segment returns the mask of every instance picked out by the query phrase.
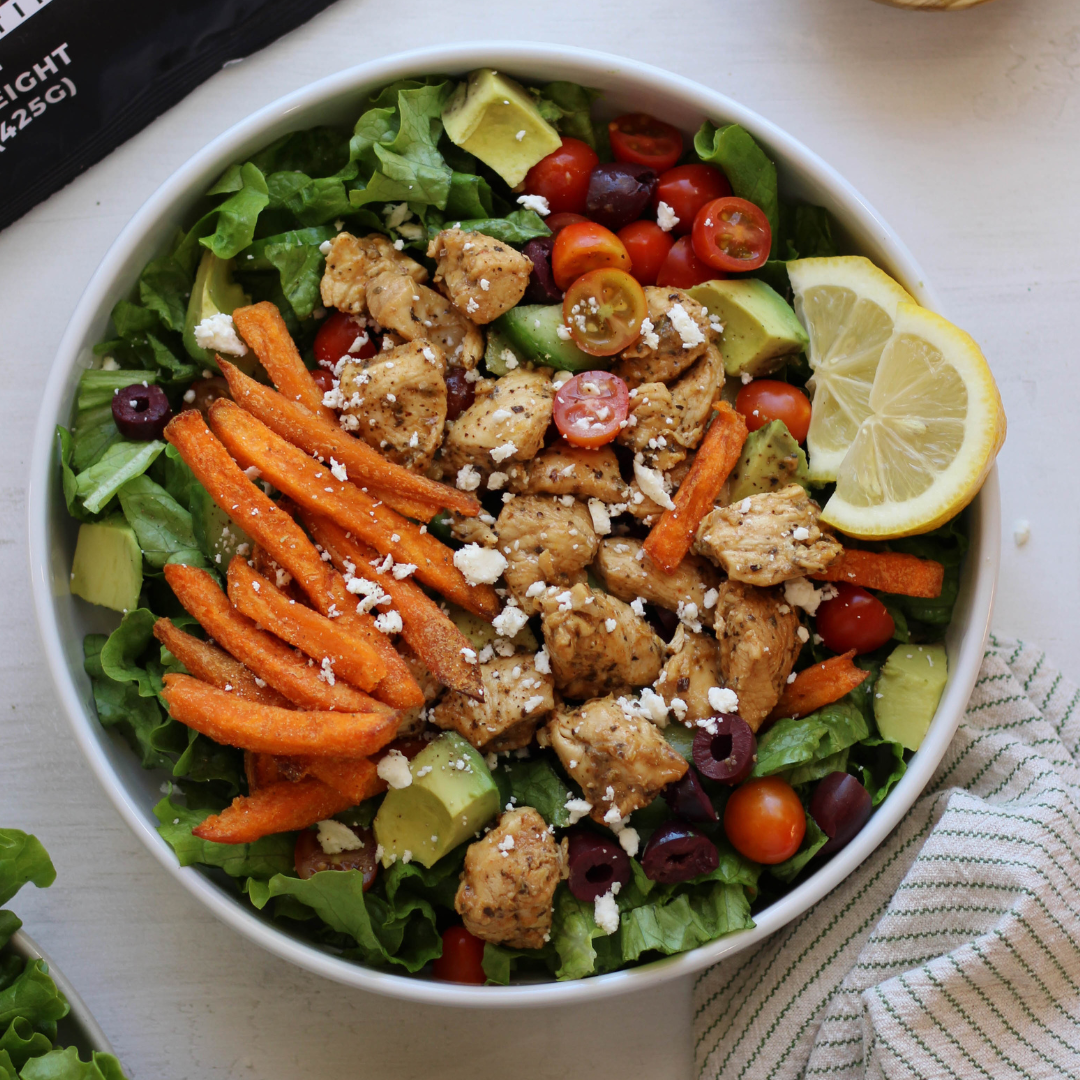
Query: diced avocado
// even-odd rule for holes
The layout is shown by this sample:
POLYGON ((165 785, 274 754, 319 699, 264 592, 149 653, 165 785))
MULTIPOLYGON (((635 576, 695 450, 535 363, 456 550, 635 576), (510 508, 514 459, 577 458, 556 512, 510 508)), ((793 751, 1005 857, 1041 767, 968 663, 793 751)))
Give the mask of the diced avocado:
POLYGON ((572 340, 560 337, 558 327, 564 325, 561 305, 518 305, 500 316, 493 325, 519 360, 573 372, 592 370, 608 366, 614 358, 592 356, 579 349, 572 340))
POLYGON ((517 82, 487 67, 473 72, 455 90, 444 109, 441 117, 446 134, 451 141, 477 157, 502 177, 512 189, 521 183, 531 167, 561 146, 562 141, 557 131, 543 119, 528 92, 517 82))
POLYGON ((407 787, 390 789, 376 814, 373 825, 376 841, 383 847, 382 864, 387 868, 398 858, 407 858, 429 868, 445 854, 478 832, 498 814, 500 803, 498 789, 481 755, 460 735, 448 731, 429 744, 409 763, 413 781, 407 787))
POLYGON ((901 644, 894 649, 882 669, 874 689, 874 712, 881 737, 894 741, 913 751, 918 749, 934 716, 947 679, 948 669, 946 652, 942 645, 919 645, 901 644))
MULTIPOLYGON (((478 651, 495 641, 498 635, 491 624, 454 604, 447 604, 449 616, 461 632, 473 645, 478 651)), ((536 653, 539 649, 539 645, 535 636, 529 626, 525 625, 511 640, 520 650, 536 653)))
POLYGON ((775 420, 749 434, 740 457, 730 476, 729 501, 734 503, 754 494, 775 491, 793 482, 808 487, 808 468, 805 454, 781 420, 775 420))
MULTIPOLYGON (((250 304, 251 300, 240 285, 234 282, 232 276, 233 260, 223 260, 207 249, 201 258, 187 308, 183 334, 183 343, 189 355, 196 360, 205 363, 212 363, 213 357, 207 350, 200 347, 195 340, 194 327, 205 319, 219 313, 230 314, 238 307, 250 304)), ((250 350, 247 355, 234 360, 240 367, 253 369, 255 362, 254 354, 250 350)))
POLYGON ((788 355, 801 352, 808 347, 809 338, 790 305, 770 286, 758 279, 730 279, 706 282, 689 290, 689 294, 706 308, 710 315, 715 315, 724 327, 720 343, 726 374, 733 376, 747 374, 753 377, 764 376, 779 369, 788 355))
POLYGON ((193 482, 190 499, 193 532, 198 546, 213 567, 225 570, 242 545, 248 545, 244 554, 249 554, 251 549, 251 538, 242 530, 218 507, 204 487, 199 482, 193 482))
POLYGON ((70 583, 70 592, 90 602, 118 611, 132 610, 137 607, 143 579, 142 553, 134 532, 121 514, 99 522, 86 522, 80 525, 73 562, 70 583))

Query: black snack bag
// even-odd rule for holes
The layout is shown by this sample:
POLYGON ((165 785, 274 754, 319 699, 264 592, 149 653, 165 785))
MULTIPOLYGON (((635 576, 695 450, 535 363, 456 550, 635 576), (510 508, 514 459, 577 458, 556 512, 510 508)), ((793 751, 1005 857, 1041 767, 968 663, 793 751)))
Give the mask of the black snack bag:
POLYGON ((8 225, 144 127, 229 61, 248 56, 325 8, 332 0, 0 0, 0 229, 8 225))

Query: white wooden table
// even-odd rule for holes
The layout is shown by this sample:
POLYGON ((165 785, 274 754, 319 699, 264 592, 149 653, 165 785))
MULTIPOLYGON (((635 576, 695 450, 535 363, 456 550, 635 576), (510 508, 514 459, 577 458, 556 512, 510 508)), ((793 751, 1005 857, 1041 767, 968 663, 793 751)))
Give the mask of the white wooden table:
POLYGON ((25 506, 28 448, 43 381, 68 316, 107 247, 140 204, 189 155, 234 122, 281 94, 366 58, 424 44, 471 39, 532 39, 590 46, 652 62, 722 90, 780 124, 839 168, 905 238, 944 300, 946 314, 980 340, 999 380, 1011 426, 1000 461, 1006 538, 995 627, 1041 642, 1072 677, 1080 676, 1080 520, 1075 439, 1080 383, 1077 324, 1080 308, 1080 15, 1073 0, 1001 0, 955 16, 906 13, 862 0, 686 0, 677 5, 651 0, 552 0, 527 6, 489 0, 438 5, 424 0, 340 0, 328 12, 253 58, 224 70, 136 138, 0 235, 0 554, 4 600, 0 613, 0 683, 6 692, 0 759, 0 824, 39 833, 55 859, 60 878, 47 893, 28 888, 16 904, 29 928, 78 986, 131 1072, 144 1080, 195 1080, 438 1076, 442 1078, 684 1078, 690 1073, 690 983, 594 1006, 521 1014, 480 1014, 403 1004, 344 989, 269 957, 216 922, 173 882, 123 825, 81 759, 54 699, 33 624, 27 576, 25 506), (1015 520, 1030 521, 1031 541, 1022 549, 1012 542, 1015 520))

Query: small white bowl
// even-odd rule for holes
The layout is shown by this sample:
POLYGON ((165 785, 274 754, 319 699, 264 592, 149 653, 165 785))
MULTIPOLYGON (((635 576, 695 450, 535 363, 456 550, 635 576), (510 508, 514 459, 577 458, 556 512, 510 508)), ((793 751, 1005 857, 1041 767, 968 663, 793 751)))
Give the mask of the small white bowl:
POLYGON ((467 987, 372 968, 344 960, 277 927, 205 871, 179 867, 172 851, 156 832, 152 807, 160 798, 161 775, 144 771, 128 747, 99 725, 81 656, 84 634, 113 628, 115 617, 72 596, 67 586, 77 528, 65 511, 53 432, 56 424, 69 424, 78 375, 91 364, 93 344, 104 337, 112 304, 128 294, 146 262, 163 248, 201 195, 231 162, 240 161, 284 133, 318 124, 355 122, 362 94, 404 76, 432 73, 459 75, 486 65, 529 81, 569 80, 605 91, 599 107, 610 117, 631 110, 650 111, 690 134, 705 120, 740 123, 758 139, 776 162, 785 195, 826 207, 832 213, 842 250, 864 254, 900 281, 923 305, 937 307, 922 272, 903 243, 852 186, 812 152, 771 123, 723 95, 681 77, 635 61, 582 49, 521 43, 488 43, 426 48, 371 62, 333 75, 270 104, 221 135, 183 165, 140 209, 109 250, 73 314, 46 386, 35 438, 29 497, 30 559, 36 611, 45 651, 60 697, 84 753, 122 816, 172 876, 223 921, 273 953, 334 980, 374 992, 429 1003, 482 1007, 563 1004, 642 989, 700 970, 767 937, 827 894, 880 843, 917 798, 945 753, 977 676, 988 629, 999 559, 999 496, 995 469, 971 508, 971 546, 947 643, 951 673, 934 722, 906 774, 855 840, 802 884, 756 915, 756 928, 730 935, 693 951, 628 970, 575 982, 538 982, 499 987, 467 987))

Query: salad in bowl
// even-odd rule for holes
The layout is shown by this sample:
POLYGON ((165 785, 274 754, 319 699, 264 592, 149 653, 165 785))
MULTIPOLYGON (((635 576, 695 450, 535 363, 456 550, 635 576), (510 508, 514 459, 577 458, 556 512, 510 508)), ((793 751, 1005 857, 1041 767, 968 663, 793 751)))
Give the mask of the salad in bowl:
POLYGON ((169 247, 147 265, 79 382, 75 415, 58 433, 66 509, 80 522, 70 591, 123 616, 111 634, 88 634, 83 647, 99 721, 126 739, 147 769, 165 770, 158 828, 181 864, 212 868, 268 917, 345 960, 462 983, 596 976, 696 948, 737 930, 853 840, 900 779, 930 726, 949 673, 944 645, 968 540, 964 517, 1005 437, 1000 397, 978 346, 863 256, 838 254, 827 210, 781 199, 775 163, 745 128, 702 118, 693 135, 644 112, 597 121, 593 90, 567 81, 529 85, 488 67, 463 76, 401 79, 367 96, 353 125, 295 130, 227 168, 169 247))

